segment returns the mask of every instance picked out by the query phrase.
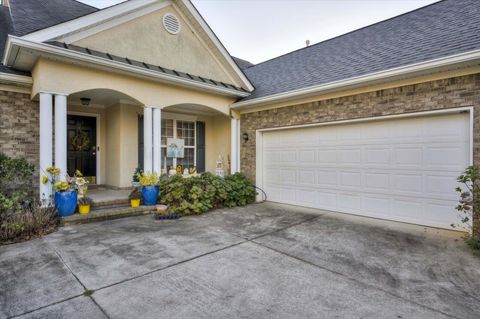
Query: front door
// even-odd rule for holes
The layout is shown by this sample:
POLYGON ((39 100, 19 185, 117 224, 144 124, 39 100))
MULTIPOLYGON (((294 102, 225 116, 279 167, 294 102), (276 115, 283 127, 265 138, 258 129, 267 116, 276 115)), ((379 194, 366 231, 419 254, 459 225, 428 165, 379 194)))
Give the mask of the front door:
POLYGON ((67 136, 67 166, 68 174, 72 176, 78 169, 83 175, 89 179, 90 183, 95 184, 96 182, 96 156, 97 152, 96 137, 96 117, 81 116, 75 115, 68 115, 67 136))

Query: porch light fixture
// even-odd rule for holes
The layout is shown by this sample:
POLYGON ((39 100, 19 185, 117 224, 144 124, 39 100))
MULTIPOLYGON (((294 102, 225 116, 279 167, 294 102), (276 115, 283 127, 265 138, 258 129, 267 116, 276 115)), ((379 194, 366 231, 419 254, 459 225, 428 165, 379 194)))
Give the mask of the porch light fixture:
POLYGON ((242 136, 244 142, 247 142, 249 139, 248 133, 243 133, 242 136))
POLYGON ((84 98, 80 98, 81 104, 84 106, 88 106, 90 103, 91 99, 89 98, 82 97, 84 98))

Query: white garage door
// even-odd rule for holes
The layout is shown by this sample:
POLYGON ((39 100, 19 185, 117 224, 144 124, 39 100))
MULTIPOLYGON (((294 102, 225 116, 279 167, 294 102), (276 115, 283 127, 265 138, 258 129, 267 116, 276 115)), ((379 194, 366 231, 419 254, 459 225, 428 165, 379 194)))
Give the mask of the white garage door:
POLYGON ((469 115, 456 113, 447 115, 364 122, 358 122, 353 124, 329 125, 264 132, 262 136, 261 179, 260 183, 266 192, 270 201, 285 203, 432 226, 450 228, 451 223, 459 220, 456 208, 458 197, 455 192, 456 178, 469 164, 469 115))

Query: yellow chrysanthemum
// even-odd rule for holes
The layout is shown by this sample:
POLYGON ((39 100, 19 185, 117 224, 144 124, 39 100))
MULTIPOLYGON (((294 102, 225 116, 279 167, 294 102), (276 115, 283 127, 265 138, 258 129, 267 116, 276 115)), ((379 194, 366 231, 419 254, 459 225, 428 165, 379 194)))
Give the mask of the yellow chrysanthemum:
POLYGON ((56 181, 54 185, 54 189, 57 191, 67 191, 69 188, 69 183, 65 181, 56 181))
POLYGON ((47 184, 48 180, 47 176, 42 176, 42 184, 47 184))
POLYGON ((81 177, 84 175, 78 170, 76 170, 75 173, 76 176, 81 177))

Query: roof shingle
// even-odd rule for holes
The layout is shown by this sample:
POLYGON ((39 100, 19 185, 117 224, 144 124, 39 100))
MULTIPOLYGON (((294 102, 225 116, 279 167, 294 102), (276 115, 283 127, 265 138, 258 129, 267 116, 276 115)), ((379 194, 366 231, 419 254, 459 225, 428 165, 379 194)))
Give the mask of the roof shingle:
POLYGON ((64 22, 98 11, 99 9, 93 7, 74 0, 9 0, 9 4, 11 11, 14 35, 21 36, 64 22))
POLYGON ((302 49, 290 53, 247 68, 244 72, 256 88, 254 92, 242 100, 248 100, 346 79, 416 63, 478 49, 480 49, 480 0, 445 0, 416 10, 302 49))

